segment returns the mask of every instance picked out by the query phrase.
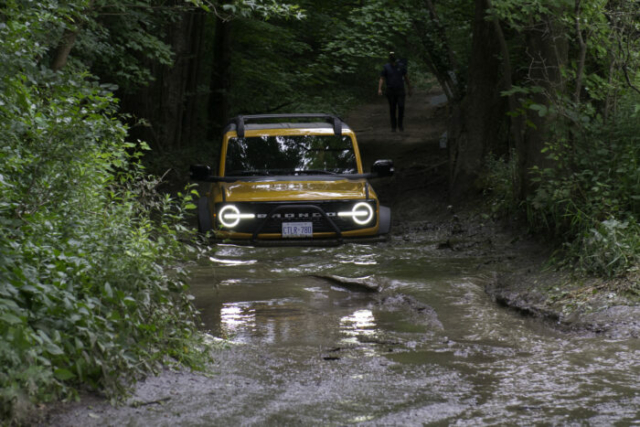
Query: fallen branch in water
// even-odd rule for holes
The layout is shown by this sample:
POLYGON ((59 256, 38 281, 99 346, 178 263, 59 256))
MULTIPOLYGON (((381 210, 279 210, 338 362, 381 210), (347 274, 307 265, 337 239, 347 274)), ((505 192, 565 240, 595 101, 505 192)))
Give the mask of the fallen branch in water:
POLYGON ((129 406, 132 407, 140 407, 152 405, 157 404, 162 404, 167 401, 171 400, 171 397, 165 397, 156 400, 143 402, 137 401, 132 402, 129 406))
POLYGON ((349 278, 332 275, 314 275, 313 277, 329 281, 344 288, 355 291, 372 292, 379 292, 381 289, 380 283, 371 276, 356 278, 349 278))

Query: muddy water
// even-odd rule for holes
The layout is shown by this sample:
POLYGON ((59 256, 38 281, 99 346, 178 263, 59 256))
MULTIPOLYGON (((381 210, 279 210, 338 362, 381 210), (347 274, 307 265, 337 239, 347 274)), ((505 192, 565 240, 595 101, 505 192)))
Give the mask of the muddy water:
POLYGON ((87 402, 52 419, 51 425, 104 426, 216 426, 363 425, 386 426, 457 425, 627 425, 640 423, 640 346, 637 340, 614 340, 565 334, 495 305, 482 290, 498 261, 481 257, 452 256, 453 252, 437 250, 434 243, 403 237, 376 246, 348 245, 337 248, 256 248, 219 245, 212 257, 193 269, 192 290, 202 314, 203 329, 229 342, 215 350, 211 375, 168 371, 141 384, 127 405, 115 408, 102 401, 87 402), (377 293, 346 289, 324 275, 358 278, 381 288, 377 293))
POLYGON ((349 424, 380 425, 421 425, 429 423, 473 425, 533 423, 607 425, 640 421, 640 344, 636 341, 615 341, 567 335, 495 305, 482 290, 490 272, 484 269, 486 258, 454 258, 429 243, 398 239, 378 246, 350 245, 338 248, 252 248, 221 245, 210 261, 194 270, 193 292, 203 316, 204 327, 214 335, 228 338, 233 344, 216 355, 216 387, 206 387, 208 404, 194 395, 181 401, 200 414, 190 422, 224 425, 340 425, 349 424), (381 293, 350 291, 323 277, 328 274, 352 278, 367 277, 367 283, 379 284, 381 293))

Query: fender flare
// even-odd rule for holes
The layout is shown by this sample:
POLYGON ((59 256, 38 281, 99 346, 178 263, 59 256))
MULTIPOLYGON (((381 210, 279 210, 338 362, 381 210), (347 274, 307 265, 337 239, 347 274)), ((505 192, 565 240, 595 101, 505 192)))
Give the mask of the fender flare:
POLYGON ((389 234, 391 227, 391 208, 384 206, 380 206, 379 210, 380 214, 379 221, 379 234, 389 234))
POLYGON ((199 199, 198 204, 198 229, 200 233, 205 233, 213 229, 212 218, 209 207, 209 197, 204 196, 199 199))

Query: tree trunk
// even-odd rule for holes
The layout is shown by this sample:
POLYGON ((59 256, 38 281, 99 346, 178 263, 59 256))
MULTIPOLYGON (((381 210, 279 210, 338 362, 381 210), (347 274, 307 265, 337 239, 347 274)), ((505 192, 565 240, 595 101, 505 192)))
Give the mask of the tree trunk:
POLYGON ((198 11, 190 16, 191 21, 190 26, 190 52, 184 123, 184 130, 182 136, 184 143, 189 146, 198 145, 206 140, 206 124, 208 121, 206 117, 202 117, 200 105, 206 106, 208 99, 208 91, 201 90, 201 83, 205 77, 203 67, 203 60, 206 56, 205 32, 206 18, 204 11, 198 11))
MULTIPOLYGON (((77 23, 78 27, 73 30, 66 28, 64 30, 60 41, 55 51, 50 65, 52 70, 58 71, 65 67, 71 52, 76 42, 79 30, 82 23, 77 23)), ((90 0, 87 6, 86 13, 93 8, 94 0, 90 0)))
MULTIPOLYGON (((516 111, 521 107, 515 95, 511 93, 513 86, 513 70, 511 64, 511 60, 507 42, 501 25, 498 19, 494 17, 492 21, 495 31, 496 37, 499 41, 500 51, 502 59, 502 90, 508 93, 507 98, 510 113, 513 113, 510 119, 510 126, 511 142, 509 145, 509 150, 521 144, 524 131, 524 121, 521 115, 515 115, 516 111)), ((492 8, 491 0, 485 0, 485 5, 488 9, 492 8)))
POLYGON ((448 59, 451 69, 455 70, 459 69, 455 53, 451 48, 444 26, 441 21, 438 15, 435 7, 432 0, 424 0, 425 5, 429 11, 431 20, 436 26, 441 40, 447 52, 448 59))
POLYGON ((159 132, 159 137, 164 148, 173 149, 180 148, 180 137, 182 129, 182 122, 184 107, 184 96, 187 73, 186 67, 188 62, 185 57, 185 53, 187 53, 187 44, 185 35, 188 33, 188 17, 183 15, 178 21, 173 24, 169 32, 170 42, 175 54, 175 58, 173 66, 169 67, 163 67, 161 82, 162 89, 161 90, 162 96, 160 102, 160 111, 159 120, 155 124, 159 132))
POLYGON ((461 104, 454 107, 449 129, 450 179, 450 194, 453 201, 459 200, 470 193, 477 192, 480 188, 478 181, 486 156, 495 149, 505 150, 498 142, 506 140, 506 120, 507 102, 500 94, 502 65, 500 59, 500 43, 492 22, 486 20, 487 5, 484 0, 475 0, 475 18, 473 23, 472 54, 470 61, 467 93, 461 104))
POLYGON ((77 37, 77 31, 73 31, 65 28, 61 40, 56 49, 51 64, 51 69, 54 71, 60 71, 66 64, 69 56, 72 49, 75 44, 77 37))
POLYGON ((174 63, 169 66, 154 64, 150 65, 156 80, 146 87, 138 89, 135 93, 125 94, 122 101, 123 109, 146 121, 150 126, 132 128, 132 136, 146 141, 158 152, 165 153, 186 148, 198 144, 206 139, 206 121, 203 117, 208 98, 206 91, 199 90, 203 80, 208 77, 201 74, 201 59, 204 54, 203 49, 204 13, 197 11, 186 12, 167 29, 168 37, 167 41, 171 46, 174 53, 174 63))
POLYGON ((231 63, 230 35, 232 23, 218 18, 216 23, 213 61, 214 61, 213 71, 211 75, 210 90, 211 93, 209 111, 213 121, 213 126, 209 129, 214 133, 210 135, 209 139, 214 140, 219 136, 219 133, 229 120, 229 106, 228 95, 231 85, 230 67, 231 63))
POLYGON ((580 0, 575 0, 575 30, 579 48, 579 55, 577 63, 576 79, 575 88, 574 101, 577 106, 580 103, 583 79, 586 57, 587 45, 582 34, 582 29, 580 24, 581 16, 581 4, 580 0))
MULTIPOLYGON (((542 93, 533 94, 533 103, 542 105, 549 106, 556 93, 565 93, 565 82, 562 75, 562 69, 568 61, 568 47, 561 23, 557 22, 553 16, 547 16, 527 31, 527 38, 528 50, 531 58, 530 69, 528 77, 532 85, 543 89, 542 93)), ((522 143, 516 147, 518 155, 518 169, 522 185, 521 197, 526 198, 535 188, 531 180, 530 169, 535 166, 542 168, 553 167, 553 162, 546 157, 542 152, 548 137, 549 126, 557 119, 551 114, 542 115, 534 113, 527 116, 530 123, 522 143)))
MULTIPOLYGON (((431 73, 436 77, 447 98, 450 103, 459 102, 461 95, 461 91, 458 83, 454 80, 452 71, 455 71, 453 64, 449 64, 445 60, 443 64, 443 56, 448 59, 453 58, 453 54, 447 45, 446 37, 441 40, 443 46, 447 46, 447 55, 444 55, 443 49, 435 45, 433 41, 429 38, 427 29, 423 27, 420 21, 414 21, 413 26, 420 39, 423 46, 421 54, 422 59, 431 73)), ((442 30, 441 37, 444 33, 442 30)))

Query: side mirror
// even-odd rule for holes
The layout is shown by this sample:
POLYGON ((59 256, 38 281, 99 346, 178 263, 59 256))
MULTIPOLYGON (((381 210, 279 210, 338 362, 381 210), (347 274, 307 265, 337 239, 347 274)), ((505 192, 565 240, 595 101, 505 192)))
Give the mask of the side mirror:
POLYGON ((211 175, 211 166, 206 165, 197 164, 199 165, 190 165, 190 178, 195 181, 206 181, 211 175))
POLYGON ((392 160, 378 160, 374 162, 371 170, 373 174, 377 175, 377 177, 389 177, 393 175, 394 171, 394 166, 392 160))

